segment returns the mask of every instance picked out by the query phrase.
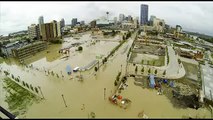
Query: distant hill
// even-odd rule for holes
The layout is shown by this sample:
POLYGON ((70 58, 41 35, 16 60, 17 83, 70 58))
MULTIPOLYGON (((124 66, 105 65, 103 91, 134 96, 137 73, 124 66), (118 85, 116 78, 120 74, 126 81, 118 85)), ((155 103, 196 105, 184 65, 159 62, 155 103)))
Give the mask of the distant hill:
POLYGON ((191 35, 194 35, 199 37, 202 38, 210 39, 213 38, 213 36, 208 35, 196 32, 184 31, 185 32, 191 35))
POLYGON ((188 34, 197 36, 202 39, 213 44, 213 36, 208 35, 199 33, 198 32, 194 32, 184 31, 185 32, 188 34))

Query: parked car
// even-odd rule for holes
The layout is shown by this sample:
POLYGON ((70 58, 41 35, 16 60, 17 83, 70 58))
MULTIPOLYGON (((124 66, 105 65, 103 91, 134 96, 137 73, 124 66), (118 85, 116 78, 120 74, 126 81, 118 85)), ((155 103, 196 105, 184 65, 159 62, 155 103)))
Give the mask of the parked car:
POLYGON ((73 72, 77 72, 80 68, 79 67, 75 67, 73 70, 73 72))

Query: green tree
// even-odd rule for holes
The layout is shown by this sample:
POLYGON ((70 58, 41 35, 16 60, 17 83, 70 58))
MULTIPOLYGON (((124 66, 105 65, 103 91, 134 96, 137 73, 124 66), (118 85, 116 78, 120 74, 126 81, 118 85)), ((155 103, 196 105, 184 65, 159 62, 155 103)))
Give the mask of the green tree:
POLYGON ((148 73, 152 72, 151 71, 151 69, 149 67, 148 73))
POLYGON ((144 60, 142 60, 141 62, 143 65, 144 61, 144 60))
POLYGON ((114 86, 117 86, 118 82, 117 84, 117 81, 114 81, 114 86))
POLYGON ((11 76, 14 80, 14 75, 12 74, 11 75, 11 76))
POLYGON ((135 67, 135 72, 139 71, 138 70, 138 66, 135 67))
POLYGON ((38 90, 36 86, 35 89, 36 93, 38 93, 38 90))
POLYGON ((125 40, 126 39, 124 35, 123 36, 123 40, 125 40))
POLYGON ((81 47, 80 45, 78 48, 78 51, 82 51, 83 49, 82 45, 81 47))
POLYGON ((157 74, 157 69, 155 69, 155 74, 157 74))
POLYGON ((95 70, 96 73, 98 70, 98 68, 97 67, 94 68, 95 70))
POLYGON ((164 70, 163 75, 166 75, 166 70, 164 70))
POLYGON ((30 87, 33 92, 34 90, 34 89, 31 83, 30 86, 30 87))
POLYGON ((26 85, 28 89, 29 87, 28 83, 27 82, 26 85))
POLYGON ((23 86, 25 86, 26 85, 24 81, 22 81, 23 86))
POLYGON ((181 62, 181 60, 179 58, 178 61, 179 65, 181 62))
POLYGON ((144 72, 144 67, 142 67, 141 72, 144 72))

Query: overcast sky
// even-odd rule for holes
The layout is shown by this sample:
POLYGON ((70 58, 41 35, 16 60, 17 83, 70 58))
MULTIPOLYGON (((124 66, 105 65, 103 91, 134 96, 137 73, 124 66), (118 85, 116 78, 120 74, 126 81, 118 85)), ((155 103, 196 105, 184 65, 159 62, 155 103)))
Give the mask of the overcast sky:
POLYGON ((93 2, 81 2, 0 2, 0 35, 8 35, 8 33, 14 32, 22 30, 26 30, 29 25, 34 23, 37 24, 39 16, 43 15, 44 19, 44 22, 49 22, 53 20, 59 20, 64 17, 66 24, 71 24, 71 19, 76 17, 79 21, 83 20, 87 23, 94 19, 99 18, 106 15, 106 11, 109 11, 111 18, 118 17, 120 13, 124 13, 126 15, 131 15, 134 17, 140 16, 140 4, 149 4, 149 19, 150 15, 154 15, 159 18, 164 19, 167 24, 174 26, 177 24, 181 25, 185 31, 186 30, 193 31, 203 33, 213 36, 213 2, 93 2))

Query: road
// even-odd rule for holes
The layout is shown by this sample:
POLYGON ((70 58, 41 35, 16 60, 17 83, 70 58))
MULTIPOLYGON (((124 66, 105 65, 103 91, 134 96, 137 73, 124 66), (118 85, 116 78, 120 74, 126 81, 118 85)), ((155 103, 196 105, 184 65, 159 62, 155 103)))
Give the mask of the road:
POLYGON ((175 53, 174 49, 170 46, 168 46, 169 59, 169 63, 167 67, 166 68, 166 73, 167 73, 165 77, 168 78, 173 79, 177 79, 183 77, 184 77, 185 73, 185 70, 181 62, 181 64, 178 63, 178 57, 179 59, 178 55, 175 55, 175 53))
POLYGON ((201 65, 201 69, 202 75, 201 73, 202 77, 201 75, 203 82, 203 87, 202 85, 204 93, 206 98, 210 99, 210 100, 212 99, 210 94, 212 91, 213 93, 213 68, 210 67, 207 61, 206 60, 205 65, 201 65), (210 91, 211 89, 211 92, 210 91))

